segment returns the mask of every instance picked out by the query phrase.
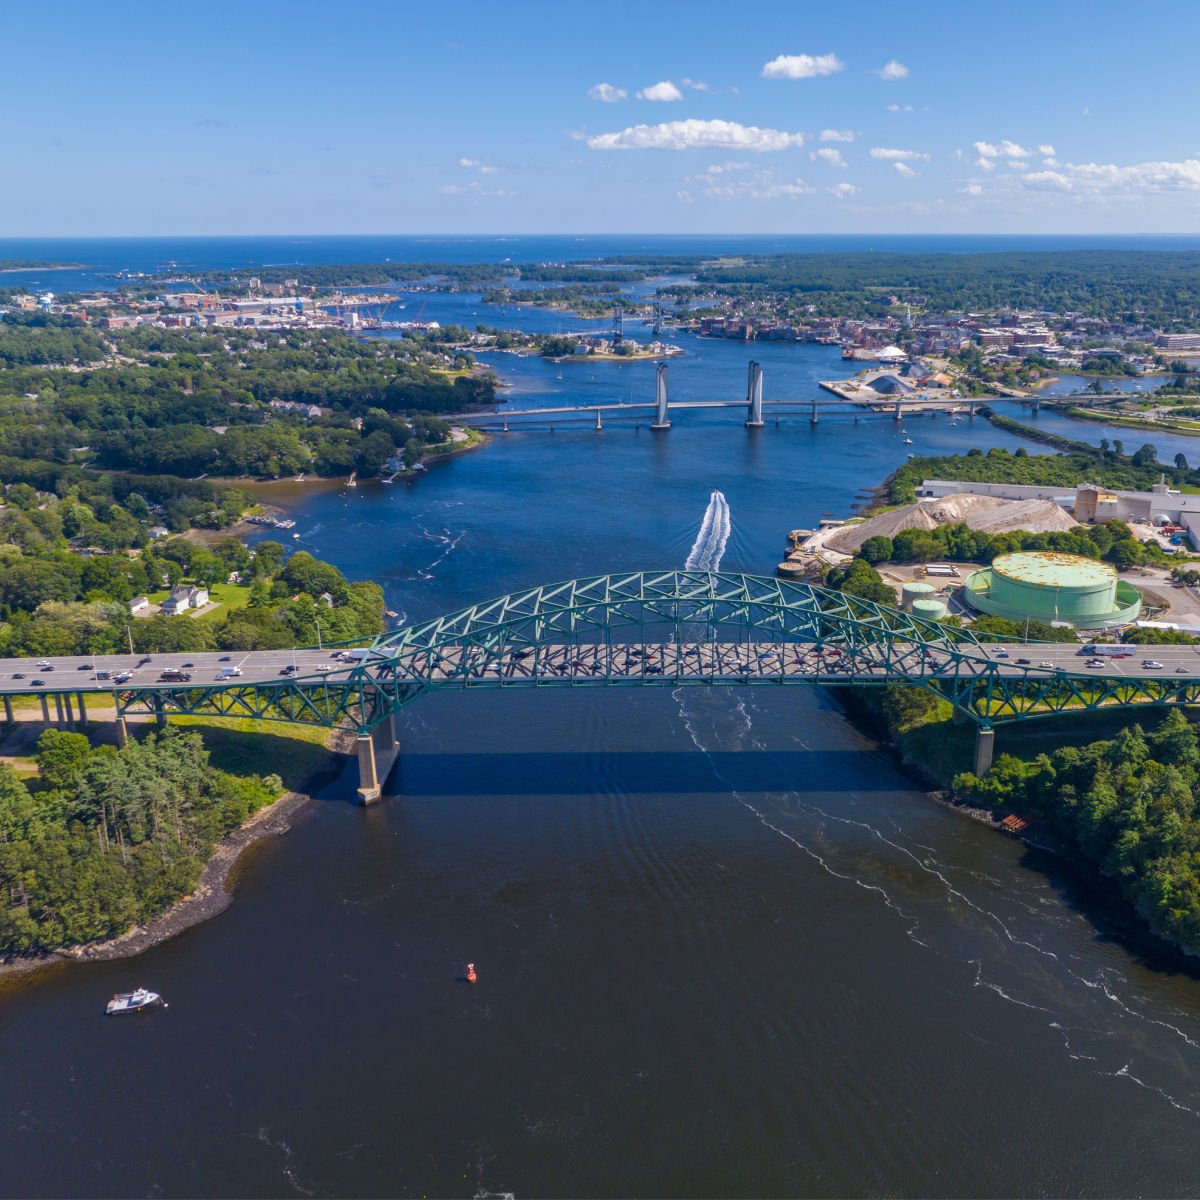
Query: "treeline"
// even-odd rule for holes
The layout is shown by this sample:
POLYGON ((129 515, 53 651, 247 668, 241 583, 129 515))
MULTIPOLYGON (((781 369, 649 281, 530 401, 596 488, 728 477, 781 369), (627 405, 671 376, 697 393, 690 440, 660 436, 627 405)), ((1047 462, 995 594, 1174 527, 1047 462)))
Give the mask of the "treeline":
POLYGON ((1124 445, 1119 439, 1110 443, 1105 438, 1098 449, 1084 448, 1068 453, 1049 455, 1030 455, 1020 447, 1016 452, 994 447, 986 453, 976 447, 965 455, 927 456, 911 459, 897 469, 887 482, 887 500, 893 504, 912 503, 917 497, 917 489, 924 479, 934 479, 1071 488, 1090 482, 1125 490, 1148 490, 1164 475, 1172 486, 1200 486, 1200 471, 1181 464, 1178 456, 1174 465, 1158 464, 1155 448, 1146 444, 1130 455, 1124 454, 1124 445))
POLYGON ((984 779, 966 772, 954 778, 954 793, 972 803, 1014 808, 1037 818, 1049 829, 1075 846, 1101 873, 1114 881, 1125 898, 1145 915, 1156 932, 1186 948, 1200 948, 1200 809, 1197 804, 1197 788, 1200 783, 1200 737, 1181 711, 1173 709, 1149 736, 1137 725, 1112 738, 1079 748, 1065 747, 1030 761, 1002 754, 984 779))
POLYGON ((209 271, 204 274, 204 283, 214 286, 233 284, 245 286, 251 278, 257 278, 264 283, 281 284, 294 279, 305 288, 339 288, 384 286, 407 282, 420 282, 433 279, 477 285, 500 280, 515 273, 512 264, 466 263, 429 262, 361 263, 282 266, 267 266, 229 271, 209 271))
POLYGON ((284 562, 284 549, 277 541, 263 541, 250 550, 234 537, 223 538, 207 549, 180 537, 152 545, 134 557, 124 552, 83 557, 40 535, 38 543, 0 546, 0 657, 70 656, 120 653, 131 641, 137 652, 276 649, 373 637, 385 629, 383 590, 372 581, 350 582, 334 567, 301 550, 284 562), (185 583, 212 588, 236 574, 246 589, 245 606, 229 608, 221 619, 196 620, 181 615, 131 619, 127 602, 135 596, 152 594, 185 583))
POLYGON ((410 339, 360 341, 339 333, 302 330, 267 336, 246 331, 116 330, 107 344, 96 331, 77 325, 0 323, 0 357, 7 346, 12 365, 0 367, 0 455, 46 463, 93 462, 100 467, 163 474, 273 477, 300 471, 377 474, 392 455, 402 454, 411 464, 425 446, 445 439, 447 430, 432 415, 494 402, 494 379, 488 375, 446 373, 472 365, 470 355, 450 355, 410 339), (320 408, 320 415, 282 413, 272 402, 320 408), (49 371, 32 363, 40 357, 74 369, 49 371), (107 356, 103 365, 94 365, 96 352, 107 356), (46 342, 53 354, 35 349, 46 342))
POLYGON ((914 562, 951 561, 989 563, 998 555, 1022 551, 1050 551, 1074 554, 1106 561, 1121 569, 1144 562, 1148 553, 1157 561, 1163 557, 1136 540, 1128 526, 1119 520, 1109 520, 1097 524, 1079 525, 1075 529, 1045 532, 1012 531, 995 534, 973 530, 962 522, 941 525, 931 530, 905 529, 892 536, 875 535, 862 543, 857 555, 873 566, 885 562, 914 562))
POLYGON ((92 746, 82 734, 49 729, 40 736, 37 753, 38 778, 25 783, 8 764, 0 764, 0 955, 27 954, 113 937, 156 916, 194 888, 215 842, 281 794, 284 785, 277 775, 236 777, 213 768, 199 734, 167 729, 119 749, 92 746))
POLYGON ((1107 251, 1081 250, 954 254, 790 254, 758 256, 698 266, 693 273, 698 283, 718 286, 735 294, 738 288, 796 294, 834 316, 861 306, 872 291, 881 302, 912 297, 931 310, 944 312, 1019 308, 1184 329, 1200 325, 1200 253, 1180 251, 1107 251))

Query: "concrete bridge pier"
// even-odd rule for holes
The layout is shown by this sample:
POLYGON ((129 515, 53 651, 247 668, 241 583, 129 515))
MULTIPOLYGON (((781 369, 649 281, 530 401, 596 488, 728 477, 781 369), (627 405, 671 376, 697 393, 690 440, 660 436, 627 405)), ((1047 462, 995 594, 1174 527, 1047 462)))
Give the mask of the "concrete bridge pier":
POLYGON ((128 742, 128 732, 126 720, 123 715, 118 715, 115 722, 116 738, 116 743, 118 748, 124 748, 128 742))
POLYGON ((63 699, 61 694, 56 693, 54 698, 56 717, 56 724, 61 728, 65 725, 63 705, 63 699))
POLYGON ((979 777, 986 775, 992 766, 994 751, 994 729, 989 726, 979 726, 976 733, 973 773, 979 777))
POLYGON ((43 720, 43 724, 50 725, 50 717, 47 697, 43 693, 40 697, 43 720))
POLYGON ((82 728, 87 728, 89 721, 85 701, 85 697, 83 692, 77 692, 76 698, 78 709, 78 725, 82 728))
POLYGON ((902 420, 901 402, 897 402, 893 412, 893 420, 897 422, 902 420))
POLYGON ((11 727, 14 723, 14 715, 11 697, 6 695, 3 699, 4 703, 5 719, 5 723, 11 727))
POLYGON ((668 363, 661 362, 657 365, 656 376, 655 399, 656 406, 654 419, 650 426, 652 430, 666 431, 670 428, 668 392, 668 363))
POLYGON ((811 410, 810 423, 813 427, 819 424, 819 415, 817 399, 815 397, 812 402, 811 410))
POLYGON ((67 728, 74 730, 76 724, 72 704, 71 694, 63 695, 63 702, 65 710, 65 721, 67 728))
POLYGON ((762 412, 763 389, 761 364, 752 360, 748 365, 747 402, 748 415, 744 425, 748 428, 762 428, 764 424, 762 412))
POLYGON ((399 746, 393 713, 372 733, 360 734, 356 742, 356 752, 359 774, 358 800, 361 804, 368 805, 377 802, 382 796, 383 788, 399 755, 399 746))

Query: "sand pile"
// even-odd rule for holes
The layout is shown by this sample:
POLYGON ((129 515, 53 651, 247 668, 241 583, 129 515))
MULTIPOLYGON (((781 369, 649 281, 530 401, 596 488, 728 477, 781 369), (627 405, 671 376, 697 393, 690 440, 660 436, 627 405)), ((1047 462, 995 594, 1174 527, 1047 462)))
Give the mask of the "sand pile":
POLYGON ((954 494, 903 506, 841 530, 826 540, 829 549, 853 555, 867 539, 876 536, 892 537, 904 530, 931 530, 943 524, 965 523, 973 530, 994 534, 1013 531, 1046 532, 1071 530, 1078 523, 1052 499, 1034 499, 1015 501, 969 494, 954 494))

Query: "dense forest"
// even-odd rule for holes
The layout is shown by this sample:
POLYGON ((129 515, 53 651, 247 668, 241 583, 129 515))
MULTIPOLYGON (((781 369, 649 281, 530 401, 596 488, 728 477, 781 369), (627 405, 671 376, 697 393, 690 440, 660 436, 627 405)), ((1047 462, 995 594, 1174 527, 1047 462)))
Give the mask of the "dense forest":
POLYGON ((150 474, 271 478, 300 472, 377 475, 394 456, 415 463, 429 446, 445 442, 449 431, 434 413, 459 411, 495 400, 493 377, 466 372, 473 360, 462 355, 451 356, 418 340, 361 341, 337 332, 308 330, 266 335, 248 331, 161 330, 146 327, 109 332, 94 330, 82 322, 37 314, 0 323, 0 455, 41 463, 77 464, 150 474), (305 405, 305 412, 281 411, 278 404, 305 405))
MULTIPOLYGON (((691 271, 697 284, 666 290, 683 298, 715 289, 728 296, 747 297, 763 294, 791 297, 820 315, 867 317, 890 305, 894 297, 936 312, 993 311, 1014 308, 1137 323, 1165 329, 1190 329, 1200 325, 1200 253, 1179 251, 1106 251, 1082 250, 955 254, 778 254, 697 263, 694 257, 655 260, 649 267, 657 272, 672 270, 691 271)), ((627 259, 605 259, 608 265, 622 265, 627 259)))
POLYGON ((1124 896, 1144 914, 1158 933, 1188 948, 1200 948, 1200 807, 1196 801, 1200 778, 1200 737, 1181 711, 1173 710, 1149 736, 1138 725, 1122 731, 1114 739, 1080 747, 1065 747, 1029 761, 1002 754, 984 779, 965 772, 954 779, 954 792, 970 802, 1010 807, 1038 818, 1046 827, 1075 846, 1102 874, 1114 880, 1124 896))
POLYGON ((1158 463, 1156 449, 1148 443, 1127 456, 1123 442, 1103 439, 1099 449, 1086 447, 1077 452, 1032 456, 1021 448, 1014 452, 995 447, 986 452, 976 448, 963 455, 916 457, 901 465, 886 483, 887 501, 892 504, 912 503, 916 498, 918 485, 925 479, 956 480, 975 482, 1001 482, 1038 486, 1072 488, 1089 482, 1125 490, 1147 490, 1163 476, 1174 487, 1200 487, 1200 472, 1176 461, 1170 465, 1158 463))
POLYGON ((284 547, 275 541, 263 541, 250 550, 235 537, 218 538, 210 548, 181 537, 152 540, 145 529, 152 516, 143 499, 133 492, 123 504, 93 507, 76 488, 60 498, 41 494, 25 483, 8 486, 0 512, 0 655, 8 657, 115 653, 131 640, 138 652, 220 649, 267 649, 370 637, 384 630, 382 589, 372 582, 349 583, 337 569, 300 550, 284 561, 284 547), (127 603, 135 595, 152 595, 183 582, 210 587, 237 576, 236 603, 207 620, 160 616, 130 620, 127 603))
POLYGON ((24 782, 8 764, 0 764, 0 955, 31 953, 112 937, 156 916, 193 888, 216 841, 280 795, 284 787, 278 776, 234 776, 212 768, 200 735, 169 729, 130 742, 123 748, 91 747, 85 735, 48 728, 37 742, 38 778, 24 782))

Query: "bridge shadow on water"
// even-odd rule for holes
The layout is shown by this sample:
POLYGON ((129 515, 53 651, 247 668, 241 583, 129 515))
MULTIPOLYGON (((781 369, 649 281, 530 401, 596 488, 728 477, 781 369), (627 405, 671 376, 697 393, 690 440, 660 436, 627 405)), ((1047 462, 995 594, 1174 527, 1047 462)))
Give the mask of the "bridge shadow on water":
POLYGON ((885 755, 865 754, 858 748, 852 751, 580 752, 523 753, 403 754, 385 789, 385 793, 408 796, 537 795, 567 795, 581 791, 610 793, 614 791, 648 794, 754 792, 788 792, 817 793, 843 790, 897 792, 895 772, 885 755))

